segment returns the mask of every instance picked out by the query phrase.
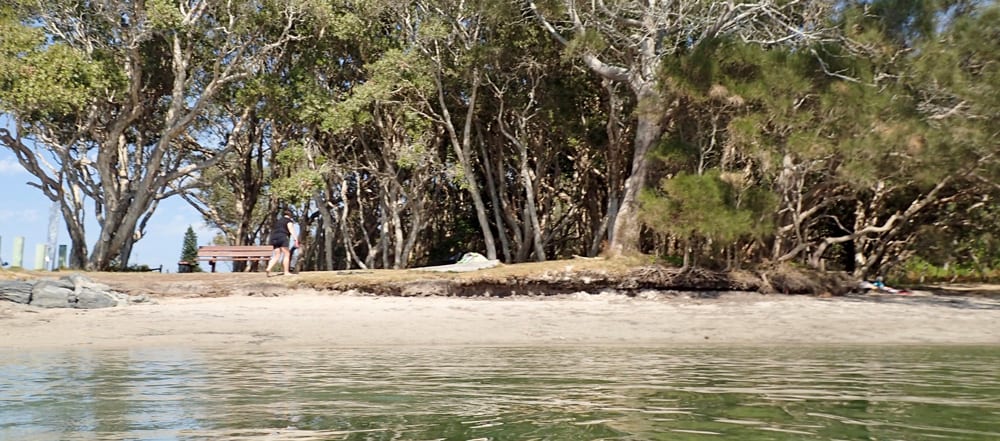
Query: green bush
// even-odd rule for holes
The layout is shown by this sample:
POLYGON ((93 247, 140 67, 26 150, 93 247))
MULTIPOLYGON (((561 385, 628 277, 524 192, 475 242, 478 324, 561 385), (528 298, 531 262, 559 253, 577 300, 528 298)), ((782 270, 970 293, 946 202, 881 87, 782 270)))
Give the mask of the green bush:
POLYGON ((892 276, 903 283, 935 283, 976 282, 991 282, 1000 281, 1000 262, 994 262, 989 268, 981 268, 971 263, 946 263, 942 265, 936 265, 929 262, 920 256, 909 258, 902 267, 892 276))

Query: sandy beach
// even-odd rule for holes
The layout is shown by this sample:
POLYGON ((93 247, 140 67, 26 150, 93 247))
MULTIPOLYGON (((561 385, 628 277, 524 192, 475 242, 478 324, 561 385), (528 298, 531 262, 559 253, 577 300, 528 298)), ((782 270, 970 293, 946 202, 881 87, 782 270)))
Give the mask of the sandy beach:
POLYGON ((212 347, 236 345, 273 348, 302 346, 341 347, 396 345, 541 346, 556 345, 826 345, 937 344, 1000 345, 1000 298, 992 296, 937 295, 925 293, 907 296, 861 295, 834 298, 748 293, 689 294, 645 292, 633 297, 612 293, 591 294, 581 293, 541 297, 473 298, 441 297, 384 297, 290 289, 263 294, 237 292, 213 297, 153 296, 150 303, 94 310, 42 309, 6 302, 0 303, 0 350, 57 349, 81 348, 112 349, 143 347, 212 347))

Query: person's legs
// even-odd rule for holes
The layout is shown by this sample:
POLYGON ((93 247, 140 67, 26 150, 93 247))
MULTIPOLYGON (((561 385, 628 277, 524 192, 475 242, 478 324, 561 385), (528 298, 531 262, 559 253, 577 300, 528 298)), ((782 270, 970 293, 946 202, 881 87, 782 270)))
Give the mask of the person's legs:
POLYGON ((268 261, 266 268, 266 274, 269 278, 271 274, 271 270, 276 262, 276 259, 281 256, 280 248, 277 248, 272 251, 272 255, 268 261))
POLYGON ((296 256, 297 247, 293 247, 289 249, 289 268, 291 272, 298 273, 298 271, 296 268, 297 261, 296 256))
POLYGON ((290 272, 289 267, 290 269, 290 263, 291 257, 289 248, 285 247, 281 249, 282 259, 284 274, 289 274, 290 272))
POLYGON ((272 255, 268 262, 266 270, 267 277, 271 275, 271 270, 277 262, 277 259, 281 259, 284 263, 285 273, 288 273, 288 254, 289 238, 278 236, 276 237, 272 237, 270 243, 273 248, 272 255))
POLYGON ((283 269, 284 270, 282 274, 289 274, 290 254, 289 249, 286 247, 275 248, 275 252, 269 262, 266 273, 268 277, 271 276, 271 270, 273 265, 277 263, 277 259, 281 261, 283 269))

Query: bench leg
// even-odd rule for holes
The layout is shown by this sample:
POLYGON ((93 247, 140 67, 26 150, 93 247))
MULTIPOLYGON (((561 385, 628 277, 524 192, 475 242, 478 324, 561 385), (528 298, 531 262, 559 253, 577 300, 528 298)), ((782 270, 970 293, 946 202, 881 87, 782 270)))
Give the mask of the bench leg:
POLYGON ((216 261, 214 260, 210 260, 209 262, 210 264, 211 272, 214 273, 216 272, 216 261))

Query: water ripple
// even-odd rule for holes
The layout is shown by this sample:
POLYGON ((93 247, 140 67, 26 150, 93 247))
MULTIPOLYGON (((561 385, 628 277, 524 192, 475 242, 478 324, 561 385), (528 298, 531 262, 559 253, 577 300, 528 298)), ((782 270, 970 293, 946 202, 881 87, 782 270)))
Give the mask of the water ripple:
POLYGON ((246 440, 329 440, 461 439, 618 440, 731 437, 745 440, 852 439, 928 439, 991 440, 1000 438, 1000 348, 824 348, 743 348, 727 349, 598 348, 416 348, 303 349, 279 352, 256 352, 147 349, 122 351, 21 352, 0 359, 0 440, 246 440))

